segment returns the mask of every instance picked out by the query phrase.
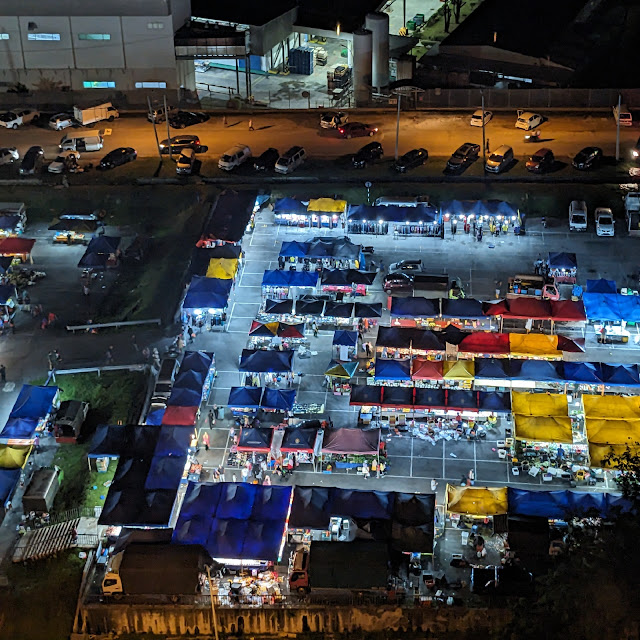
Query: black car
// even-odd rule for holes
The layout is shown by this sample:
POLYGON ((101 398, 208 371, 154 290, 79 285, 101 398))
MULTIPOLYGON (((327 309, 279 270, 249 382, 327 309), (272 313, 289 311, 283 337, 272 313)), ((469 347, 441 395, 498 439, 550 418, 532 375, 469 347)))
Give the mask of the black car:
POLYGON ((44 158, 44 149, 40 146, 31 146, 23 157, 19 170, 20 175, 32 175, 38 173, 42 165, 44 158))
POLYGON ((202 152, 202 146, 199 137, 196 135, 190 135, 186 134, 184 135, 174 136, 169 139, 163 140, 160 144, 160 149, 163 154, 168 154, 170 149, 172 153, 178 153, 186 148, 193 148, 196 153, 202 152))
POLYGON ((354 137, 373 136, 378 130, 378 128, 359 122, 349 122, 338 127, 338 131, 341 136, 348 139, 354 137))
POLYGON ((549 148, 541 148, 532 155, 526 163, 526 170, 535 173, 542 173, 551 169, 555 162, 554 154, 549 148))
POLYGON ((585 147, 575 156, 572 163, 575 168, 581 170, 587 170, 595 168, 600 164, 603 158, 603 152, 601 148, 595 147, 585 147))
POLYGON ((454 171, 462 169, 467 164, 476 160, 478 157, 480 149, 480 145, 468 142, 466 142, 457 149, 451 156, 447 162, 447 169, 454 171))
POLYGON ((428 157, 428 151, 422 147, 417 149, 413 149, 402 156, 395 162, 393 166, 396 171, 400 173, 403 173, 410 169, 420 166, 425 163, 428 157))
POLYGON ((382 288, 387 295, 392 293, 395 291, 409 291, 413 289, 413 279, 411 275, 401 272, 395 272, 389 274, 384 278, 382 288))
POLYGON ((201 112, 177 111, 169 115, 169 125, 173 128, 182 129, 186 127, 191 126, 205 122, 209 120, 209 115, 201 112))
POLYGON ((274 169, 275 165, 278 160, 280 156, 279 151, 274 148, 269 148, 261 154, 254 162, 254 169, 257 171, 263 171, 270 170, 274 169))
POLYGON ((371 142, 360 149, 352 158, 352 163, 355 168, 362 168, 366 167, 368 163, 372 163, 381 158, 384 152, 382 145, 378 142, 371 142))
POLYGON ((137 153, 135 149, 128 147, 121 147, 109 152, 100 162, 98 166, 99 169, 110 169, 127 163, 133 161, 137 158, 137 153))

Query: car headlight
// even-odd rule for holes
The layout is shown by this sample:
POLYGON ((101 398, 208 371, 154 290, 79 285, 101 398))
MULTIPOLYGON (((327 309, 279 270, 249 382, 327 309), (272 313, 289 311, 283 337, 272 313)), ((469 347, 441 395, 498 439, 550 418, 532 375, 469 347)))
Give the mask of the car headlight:
POLYGON ((634 157, 638 157, 639 156, 639 152, 637 150, 633 150, 632 152, 632 156, 634 157))

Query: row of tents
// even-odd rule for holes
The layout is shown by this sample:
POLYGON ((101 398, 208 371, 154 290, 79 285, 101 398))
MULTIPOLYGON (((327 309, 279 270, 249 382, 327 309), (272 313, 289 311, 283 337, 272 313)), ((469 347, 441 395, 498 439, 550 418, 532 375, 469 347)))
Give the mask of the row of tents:
POLYGON ((354 243, 346 236, 342 238, 319 236, 305 242, 295 241, 287 241, 283 242, 279 254, 279 258, 295 258, 317 260, 328 258, 336 260, 345 260, 355 264, 356 268, 360 265, 364 265, 364 256, 362 246, 354 243))
POLYGON ((320 299, 313 297, 306 297, 295 300, 291 299, 278 300, 266 299, 262 314, 282 316, 290 315, 302 318, 310 316, 321 317, 329 317, 369 319, 381 318, 382 314, 382 303, 346 302, 337 302, 320 299))

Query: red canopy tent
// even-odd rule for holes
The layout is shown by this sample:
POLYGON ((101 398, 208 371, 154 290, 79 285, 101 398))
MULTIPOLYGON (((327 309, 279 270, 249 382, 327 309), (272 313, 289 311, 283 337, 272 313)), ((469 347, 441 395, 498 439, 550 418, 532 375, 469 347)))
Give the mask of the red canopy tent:
POLYGON ((458 346, 458 351, 489 354, 508 354, 510 350, 509 343, 509 335, 505 333, 475 332, 464 338, 458 346))
POLYGON ((533 298, 516 298, 509 301, 509 312, 504 314, 504 318, 517 319, 552 319, 551 304, 545 300, 541 300, 533 298))
POLYGON ((364 431, 360 429, 346 428, 339 428, 341 429, 326 430, 324 434, 322 453, 337 454, 347 454, 374 455, 378 453, 380 440, 380 429, 368 431, 364 431))
POLYGON ((17 256, 21 257, 23 261, 31 261, 31 252, 37 240, 28 238, 16 237, 8 237, 0 241, 0 255, 5 256, 17 256))
POLYGON ((565 300, 560 300, 556 301, 551 301, 552 320, 559 322, 574 322, 586 321, 586 315, 583 302, 581 301, 565 300))
POLYGON ((197 419, 198 407, 168 406, 165 410, 162 421, 162 425, 189 426, 194 426, 197 419))
POLYGON ((412 372, 411 376, 412 380, 443 380, 443 365, 442 361, 427 360, 426 358, 415 357, 413 361, 412 366, 412 372))

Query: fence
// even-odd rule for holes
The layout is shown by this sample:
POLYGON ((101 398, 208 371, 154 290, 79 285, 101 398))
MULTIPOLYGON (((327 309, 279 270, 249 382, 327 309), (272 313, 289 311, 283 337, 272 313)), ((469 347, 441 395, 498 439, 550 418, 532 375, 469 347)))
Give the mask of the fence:
POLYGON ((75 331, 95 331, 99 329, 128 327, 133 326, 150 324, 161 325, 161 319, 157 318, 152 319, 102 323, 95 323, 80 325, 66 325, 67 330, 75 333, 75 331))

